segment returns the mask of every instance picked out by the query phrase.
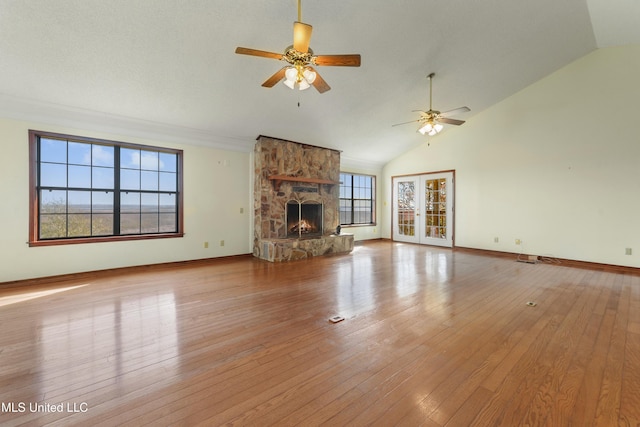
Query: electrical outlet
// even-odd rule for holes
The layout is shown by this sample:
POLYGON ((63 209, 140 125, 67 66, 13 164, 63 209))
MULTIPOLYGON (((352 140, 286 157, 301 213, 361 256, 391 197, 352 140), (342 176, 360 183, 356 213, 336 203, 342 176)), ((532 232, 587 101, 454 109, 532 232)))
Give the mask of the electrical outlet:
POLYGON ((244 209, 242 206, 240 209, 240 214, 243 214, 244 213, 244 209))
POLYGON ((626 248, 625 250, 625 254, 628 255, 632 255, 632 248, 626 248))
POLYGON ((225 241, 224 240, 220 240, 220 245, 221 247, 225 245, 225 241))
POLYGON ((522 239, 515 239, 515 243, 516 245, 520 245, 522 243, 521 240, 522 239))
POLYGON ((204 246, 205 250, 207 248, 209 248, 209 242, 207 241, 204 242, 204 246))
POLYGON ((494 243, 499 243, 499 237, 494 237, 494 243))

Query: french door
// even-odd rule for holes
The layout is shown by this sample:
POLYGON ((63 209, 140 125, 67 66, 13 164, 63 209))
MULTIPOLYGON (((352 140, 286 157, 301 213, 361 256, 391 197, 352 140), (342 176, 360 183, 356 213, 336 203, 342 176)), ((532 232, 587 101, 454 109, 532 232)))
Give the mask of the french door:
POLYGON ((449 247, 453 247, 453 202, 454 198, 453 177, 453 172, 440 172, 438 173, 397 177, 393 177, 393 240, 414 243, 435 245, 449 247))

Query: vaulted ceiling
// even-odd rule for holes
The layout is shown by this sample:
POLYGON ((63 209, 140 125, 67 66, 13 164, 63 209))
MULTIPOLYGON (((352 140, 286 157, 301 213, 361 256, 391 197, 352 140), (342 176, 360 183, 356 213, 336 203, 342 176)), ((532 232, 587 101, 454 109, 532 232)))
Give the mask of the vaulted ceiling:
POLYGON ((597 48, 640 43, 640 3, 636 0, 539 0, 535 2, 506 0, 345 1, 329 0, 302 0, 302 21, 313 25, 311 46, 316 54, 362 54, 361 68, 316 67, 332 89, 321 95, 313 89, 293 92, 281 83, 270 89, 261 87, 262 82, 285 64, 275 60, 234 54, 237 45, 279 53, 292 43, 292 26, 297 17, 297 0, 252 1, 248 0, 0 0, 0 116, 125 135, 248 151, 259 134, 342 150, 343 163, 376 168, 425 140, 414 125, 391 127, 396 123, 418 119, 413 110, 428 109, 428 74, 434 71, 433 107, 442 111, 467 105, 472 111, 455 117, 465 120, 597 48))

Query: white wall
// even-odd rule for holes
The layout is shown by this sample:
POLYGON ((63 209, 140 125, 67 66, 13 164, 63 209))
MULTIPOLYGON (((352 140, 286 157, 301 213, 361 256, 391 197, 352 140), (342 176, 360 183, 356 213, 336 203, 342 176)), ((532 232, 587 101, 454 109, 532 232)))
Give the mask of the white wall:
POLYGON ((0 119, 0 144, 3 154, 0 158, 0 182, 2 206, 0 210, 0 222, 3 226, 0 244, 0 282, 137 265, 141 265, 251 253, 252 219, 251 191, 252 161, 250 153, 227 151, 199 146, 161 143, 156 141, 20 121, 0 119), (185 236, 181 238, 39 247, 28 247, 28 210, 29 206, 28 147, 28 129, 32 129, 157 146, 167 146, 184 150, 184 214, 185 236), (204 248, 204 241, 209 241, 209 249, 204 248), (225 245, 221 248, 219 240, 225 240, 225 245))
MULTIPOLYGON (((640 267, 640 66, 640 46, 635 46, 601 49, 580 59, 491 108, 475 115, 461 127, 451 127, 435 138, 389 162, 383 169, 384 201, 391 202, 391 176, 454 169, 456 174, 455 246, 531 254, 617 265, 640 267), (625 255, 625 248, 632 248, 633 255, 625 255), (522 239, 522 246, 515 245, 515 238, 522 239)), ((391 237, 390 210, 382 208, 383 237, 391 237)))

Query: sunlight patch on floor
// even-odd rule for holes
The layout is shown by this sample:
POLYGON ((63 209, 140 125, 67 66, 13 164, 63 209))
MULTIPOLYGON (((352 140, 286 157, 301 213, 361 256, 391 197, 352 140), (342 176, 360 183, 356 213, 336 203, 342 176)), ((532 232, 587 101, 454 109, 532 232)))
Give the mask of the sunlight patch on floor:
POLYGON ((87 286, 89 284, 82 284, 84 285, 79 285, 61 288, 57 288, 40 291, 29 291, 7 296, 0 297, 0 307, 5 306, 38 298, 83 287, 87 286))

